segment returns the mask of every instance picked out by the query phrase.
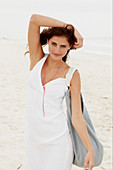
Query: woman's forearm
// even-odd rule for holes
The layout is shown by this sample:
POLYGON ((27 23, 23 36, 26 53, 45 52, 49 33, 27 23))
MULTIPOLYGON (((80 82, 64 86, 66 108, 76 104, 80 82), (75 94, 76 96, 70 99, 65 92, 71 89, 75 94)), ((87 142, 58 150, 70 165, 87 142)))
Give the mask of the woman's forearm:
POLYGON ((67 24, 63 22, 53 18, 41 15, 37 14, 33 14, 31 17, 31 21, 36 22, 34 23, 38 26, 47 27, 65 27, 66 25, 67 24))
POLYGON ((73 125, 81 139, 87 150, 88 151, 94 150, 93 149, 92 144, 89 137, 86 124, 83 117, 79 117, 73 124, 73 125))

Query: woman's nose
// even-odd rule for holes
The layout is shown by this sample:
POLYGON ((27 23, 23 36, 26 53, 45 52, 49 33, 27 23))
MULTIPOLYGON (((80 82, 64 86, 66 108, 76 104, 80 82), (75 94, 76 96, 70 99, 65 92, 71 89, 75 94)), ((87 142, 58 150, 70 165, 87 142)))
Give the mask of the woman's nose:
POLYGON ((56 53, 59 54, 60 54, 60 47, 58 45, 56 48, 56 53))

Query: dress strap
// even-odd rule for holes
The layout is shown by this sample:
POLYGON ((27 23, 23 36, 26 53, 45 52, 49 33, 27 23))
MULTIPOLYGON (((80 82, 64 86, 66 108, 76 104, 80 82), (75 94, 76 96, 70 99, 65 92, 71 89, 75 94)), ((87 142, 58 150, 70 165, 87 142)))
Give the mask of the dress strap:
POLYGON ((72 77, 75 70, 76 70, 78 69, 74 67, 70 67, 68 72, 66 76, 66 86, 70 86, 70 82, 72 77))

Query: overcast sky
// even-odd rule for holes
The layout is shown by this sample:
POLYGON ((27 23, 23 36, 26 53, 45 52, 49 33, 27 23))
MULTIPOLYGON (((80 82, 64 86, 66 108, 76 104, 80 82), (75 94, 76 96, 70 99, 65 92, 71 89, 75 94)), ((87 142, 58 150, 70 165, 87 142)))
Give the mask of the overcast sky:
POLYGON ((112 10, 111 12, 112 6, 112 0, 67 0, 63 1, 59 0, 53 1, 55 0, 28 0, 30 1, 25 0, 21 0, 17 1, 13 0, 7 1, 9 0, 5 0, 0 2, 0 37, 6 37, 11 39, 15 39, 26 40, 27 36, 27 32, 29 20, 31 14, 36 13, 37 13, 55 18, 60 20, 64 22, 73 24, 85 38, 110 38, 112 33, 112 10))

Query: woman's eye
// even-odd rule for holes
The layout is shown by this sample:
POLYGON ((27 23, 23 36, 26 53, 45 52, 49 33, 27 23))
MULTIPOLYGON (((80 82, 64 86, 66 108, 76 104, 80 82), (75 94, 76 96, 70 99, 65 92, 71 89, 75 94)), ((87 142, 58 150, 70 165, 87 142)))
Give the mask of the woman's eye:
POLYGON ((61 47, 65 48, 67 46, 63 45, 61 47))
MULTIPOLYGON (((65 48, 66 46, 65 45, 61 45, 61 47, 65 48)), ((56 45, 57 44, 53 42, 52 45, 56 45)))
POLYGON ((52 45, 56 45, 56 43, 52 43, 52 45))

